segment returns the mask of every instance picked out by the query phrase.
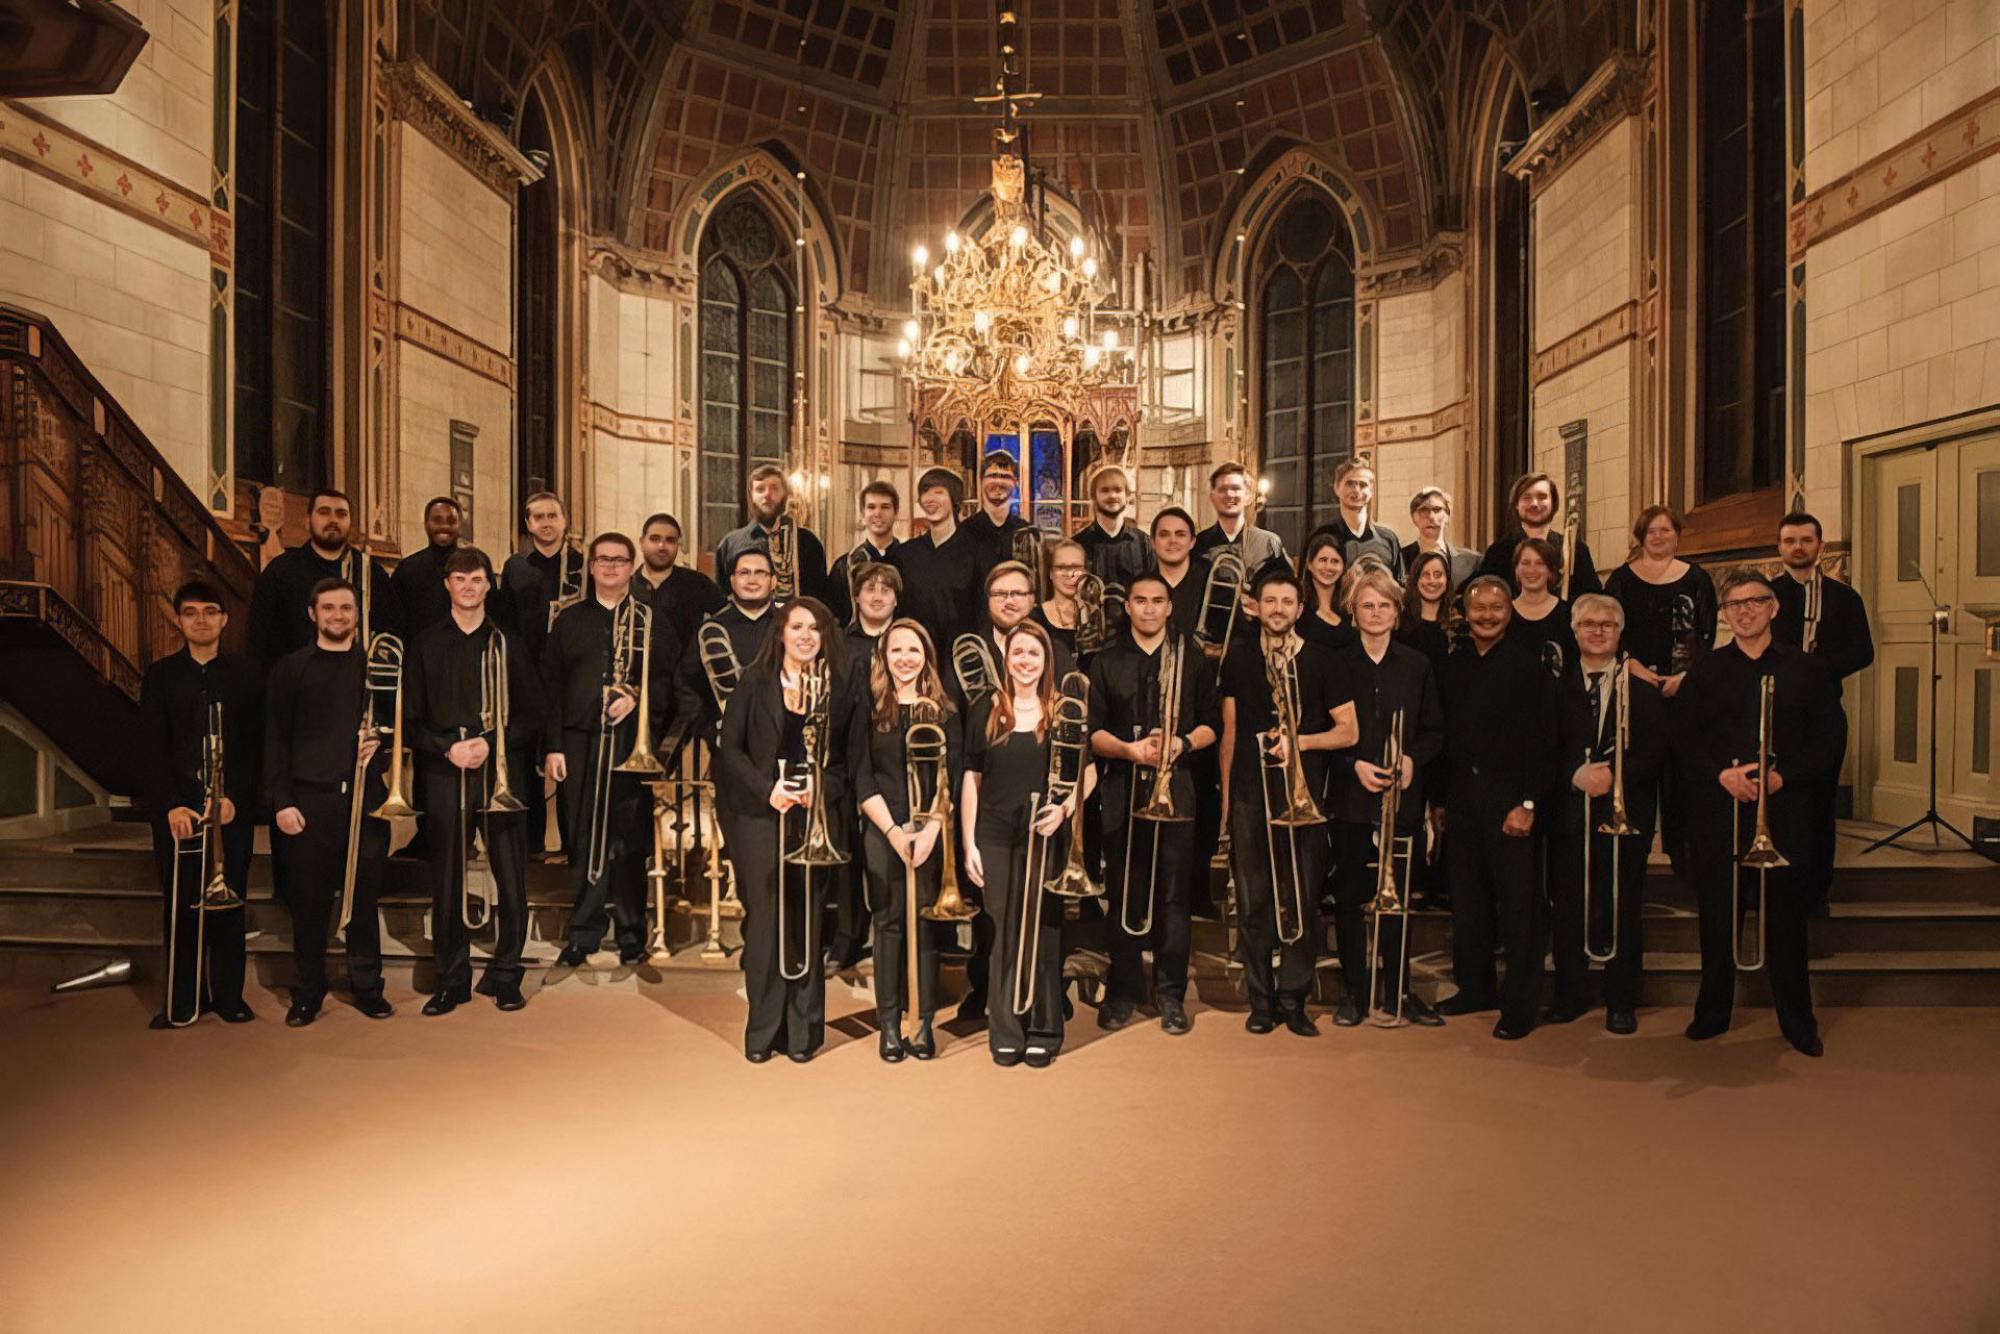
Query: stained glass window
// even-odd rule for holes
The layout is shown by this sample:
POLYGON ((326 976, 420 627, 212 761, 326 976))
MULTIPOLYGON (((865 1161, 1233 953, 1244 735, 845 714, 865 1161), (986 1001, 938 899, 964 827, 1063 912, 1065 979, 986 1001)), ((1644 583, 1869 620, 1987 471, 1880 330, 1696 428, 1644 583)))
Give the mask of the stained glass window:
POLYGON ((703 237, 701 253, 700 310, 701 369, 700 474, 700 541, 712 546, 723 533, 741 523, 747 475, 758 463, 784 463, 792 420, 793 340, 792 248, 756 198, 746 192, 726 203, 703 237))

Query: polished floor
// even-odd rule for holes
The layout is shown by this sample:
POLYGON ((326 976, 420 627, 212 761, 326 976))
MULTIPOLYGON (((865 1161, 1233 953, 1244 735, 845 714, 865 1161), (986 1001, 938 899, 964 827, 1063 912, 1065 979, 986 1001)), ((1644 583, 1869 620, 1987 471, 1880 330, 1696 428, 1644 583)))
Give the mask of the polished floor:
POLYGON ((1680 1037, 1685 1011, 1646 1011, 1636 1038, 1606 1036, 1597 1017, 1501 1045, 1476 1018, 1435 1031, 1246 1035, 1237 1014, 1196 1007, 1196 1031, 1174 1040, 1150 1024, 1104 1036, 1084 1010, 1053 1069, 995 1069, 977 1035, 953 1039, 935 1063, 880 1064, 865 993, 834 985, 829 1048, 809 1066, 743 1061, 734 975, 669 974, 659 981, 572 978, 512 1016, 477 1005, 427 1021, 406 991, 395 1019, 376 1024, 337 1002, 311 1030, 286 1031, 277 996, 258 991, 256 1025, 147 1032, 151 995, 130 988, 51 998, 19 977, 0 983, 0 1330, 734 1330, 1316 1330, 1965 1332, 2000 1327, 2000 1009, 1825 1011, 1826 1059, 1809 1061, 1779 1042, 1769 1010, 1744 1011, 1737 1032, 1700 1047, 1680 1037))

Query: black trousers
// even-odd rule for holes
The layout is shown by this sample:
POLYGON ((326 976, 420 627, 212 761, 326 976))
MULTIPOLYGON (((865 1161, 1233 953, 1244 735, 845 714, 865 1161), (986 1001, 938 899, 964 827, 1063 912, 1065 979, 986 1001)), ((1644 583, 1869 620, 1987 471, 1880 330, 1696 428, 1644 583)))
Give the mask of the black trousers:
MULTIPOLYGON (((1734 963, 1734 944, 1737 924, 1732 914, 1732 879, 1736 869, 1726 806, 1719 815, 1710 810, 1692 827, 1692 847, 1697 896, 1702 974, 1694 1012, 1697 1023, 1727 1025, 1732 1013, 1738 973, 1734 963)), ((1811 995, 1808 961, 1808 893, 1800 881, 1800 868, 1790 867, 1765 872, 1764 968, 1782 1031, 1789 1039, 1816 1036, 1817 1026, 1811 995)), ((1757 872, 1744 870, 1741 889, 1746 912, 1754 908, 1757 898, 1757 872)), ((1746 847, 1752 836, 1752 805, 1743 806, 1739 841, 1746 847)))
MULTIPOLYGON (((1603 966, 1603 1001, 1609 1009, 1635 1009, 1638 1003, 1643 961, 1643 898, 1651 833, 1621 837, 1596 832, 1595 827, 1608 813, 1608 803, 1600 801, 1598 814, 1591 816, 1591 941, 1601 947, 1608 938, 1615 940, 1615 956, 1603 966), (1613 844, 1623 844, 1619 852, 1616 924, 1611 915, 1613 844)), ((1590 1004, 1589 960, 1586 954, 1581 827, 1565 827, 1551 845, 1549 870, 1555 1005, 1567 1008, 1584 1008, 1590 1004)))
MULTIPOLYGON (((908 919, 906 864, 895 854, 888 841, 870 822, 864 831, 862 847, 875 936, 873 959, 874 989, 879 1022, 883 1031, 893 1031, 907 1007, 908 919)), ((936 1009, 939 957, 937 933, 947 925, 918 918, 915 924, 917 949, 917 1014, 922 1021, 931 1021, 936 1009)), ((916 871, 918 909, 932 906, 938 897, 944 850, 944 833, 926 863, 916 871)))
MULTIPOLYGON (((842 867, 834 868, 829 885, 831 927, 827 936, 827 956, 839 966, 850 967, 859 961, 868 942, 871 917, 870 890, 866 880, 865 853, 842 867)), ((867 832, 872 832, 872 824, 862 819, 851 802, 841 801, 829 813, 829 819, 838 827, 851 831, 841 845, 850 849, 861 846, 857 833, 865 824, 867 832)))
MULTIPOLYGON (((1029 907, 1025 865, 1027 834, 1025 823, 1019 830, 998 831, 988 826, 976 831, 976 842, 985 873, 985 908, 992 940, 987 976, 989 1045, 993 1051, 1021 1051, 1032 1044, 1057 1053, 1064 1037, 1063 998, 1062 898, 1045 893, 1035 895, 1040 905, 1027 933, 1027 949, 1033 956, 1031 969, 1021 988, 1029 1002, 1026 1014, 1016 1014, 1014 1005, 1018 970, 1023 966, 1023 927, 1029 907)), ((1048 844, 1047 866, 1059 869, 1066 854, 1066 836, 1059 832, 1048 844)))
POLYGON ((1475 797, 1453 801, 1448 814, 1454 969, 1459 992, 1486 1006, 1498 1002, 1502 1022, 1517 1030, 1532 1027, 1541 998, 1548 912, 1538 864, 1539 836, 1516 837, 1505 834, 1501 826, 1512 804, 1475 797), (1505 968, 1504 987, 1496 979, 1492 936, 1496 918, 1505 968))
MULTIPOLYGON (((205 874, 199 838, 189 840, 177 848, 165 819, 152 821, 155 860, 163 896, 163 974, 168 941, 173 941, 172 967, 165 983, 173 1017, 180 1020, 202 1011, 241 1005, 246 968, 245 907, 203 913, 199 906, 205 874), (206 974, 198 961, 196 942, 199 933, 206 974), (173 880, 177 857, 179 864, 179 887, 173 880)), ((248 873, 254 841, 254 825, 246 812, 239 810, 236 820, 222 827, 223 880, 247 903, 248 873)))
MULTIPOLYGON (((1336 906, 1335 931, 1346 997, 1365 1011, 1371 1002, 1374 967, 1378 964, 1368 956, 1369 906, 1375 898, 1377 886, 1375 825, 1343 820, 1330 824, 1334 869, 1332 877, 1336 906)), ((1397 980, 1394 988, 1385 990, 1384 1003, 1391 1007, 1408 986, 1403 914, 1388 914, 1379 926, 1379 964, 1397 980)), ((1410 891, 1408 857, 1397 856, 1396 868, 1399 889, 1407 906, 1410 891)), ((1398 831, 1398 838, 1421 838, 1421 829, 1414 826, 1398 831)))
MULTIPOLYGON (((297 791, 295 799, 306 825, 299 835, 286 835, 272 825, 273 872, 278 891, 293 919, 294 1001, 316 1004, 327 994, 326 956, 344 881, 350 798, 343 790, 297 791)), ((367 816, 377 793, 364 792, 352 918, 345 934, 345 952, 350 990, 357 996, 377 995, 382 989, 378 894, 391 831, 389 822, 367 816)))
POLYGON ((1247 995, 1252 1013, 1269 1016, 1303 1009, 1311 993, 1322 936, 1318 896, 1328 844, 1323 827, 1274 828, 1265 824, 1265 808, 1254 789, 1232 793, 1231 819, 1232 861, 1238 896, 1238 956, 1244 967, 1247 995), (1286 928, 1302 928, 1294 943, 1281 941, 1273 890, 1283 895, 1286 928), (1296 895, 1288 843, 1297 849, 1296 895), (1274 875, 1268 843, 1274 844, 1279 864, 1274 875), (1295 900, 1302 914, 1302 921, 1294 921, 1292 910, 1295 900))
MULTIPOLYGON (((745 1038, 745 1052, 781 1051, 796 1055, 814 1053, 824 1041, 825 979, 819 960, 825 898, 832 868, 789 865, 780 860, 780 822, 774 811, 769 818, 724 816, 725 849, 734 867, 739 896, 744 904, 742 964, 749 1007, 745 1038), (803 975, 789 980, 782 974, 803 969, 803 975), (780 892, 784 895, 780 938, 780 892)), ((795 846, 803 837, 806 813, 798 809, 787 814, 782 843, 795 846)))
MULTIPOLYGON (((468 851, 464 838, 459 771, 455 766, 425 764, 420 767, 421 803, 430 820, 429 866, 433 884, 432 931, 437 993, 464 994, 471 989, 470 935, 465 926, 462 891, 462 859, 468 851)), ((477 809, 484 797, 484 784, 479 771, 467 772, 463 795, 479 837, 490 839, 485 856, 496 886, 498 900, 493 913, 496 942, 480 983, 480 991, 489 994, 495 987, 520 984, 523 974, 521 958, 528 927, 525 877, 527 813, 481 815, 477 809)))
POLYGON ((1196 828, 1193 821, 1163 822, 1125 819, 1103 832, 1109 921, 1106 928, 1110 968, 1106 999, 1141 1004, 1147 995, 1143 953, 1150 948, 1154 954, 1153 987, 1155 998, 1185 1001, 1191 945, 1191 886, 1197 875, 1206 876, 1207 867, 1195 865, 1196 828), (1150 910, 1150 928, 1135 935, 1126 926, 1145 924, 1150 910))
POLYGON ((561 792, 569 799, 571 837, 567 838, 574 903, 567 931, 570 946, 593 952, 602 945, 607 927, 611 926, 621 956, 634 956, 645 949, 646 862, 651 850, 651 795, 638 775, 611 773, 602 873, 592 878, 594 811, 597 798, 597 733, 566 732, 563 739, 568 775, 561 792))
POLYGON ((1808 911, 1827 902, 1833 876, 1837 842, 1837 802, 1839 782, 1838 774, 1824 782, 1813 786, 1810 795, 1810 819, 1809 860, 1801 869, 1801 887, 1808 911))
POLYGON ((1191 911, 1207 914, 1215 913, 1212 862, 1220 842, 1222 815, 1220 786, 1219 747, 1211 746, 1195 752, 1188 759, 1196 785, 1195 818, 1190 870, 1187 878, 1191 911))

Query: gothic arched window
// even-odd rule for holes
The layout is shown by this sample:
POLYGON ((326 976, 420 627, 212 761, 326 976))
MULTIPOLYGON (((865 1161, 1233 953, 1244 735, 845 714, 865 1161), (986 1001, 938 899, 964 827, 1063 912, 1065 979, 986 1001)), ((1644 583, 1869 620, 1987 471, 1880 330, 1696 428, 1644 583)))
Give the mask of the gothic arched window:
POLYGON ((1270 481, 1269 500, 1258 523, 1278 533, 1291 551, 1301 550, 1305 535, 1333 511, 1332 470, 1353 452, 1355 380, 1355 260, 1352 236, 1344 219, 1317 193, 1302 192, 1285 208, 1264 239, 1257 265, 1256 305, 1258 326, 1263 475, 1270 481))
POLYGON ((748 473, 761 463, 785 464, 792 416, 792 245, 755 197, 745 192, 725 205, 702 239, 700 285, 701 384, 700 456, 700 540, 708 545, 740 523, 748 473))

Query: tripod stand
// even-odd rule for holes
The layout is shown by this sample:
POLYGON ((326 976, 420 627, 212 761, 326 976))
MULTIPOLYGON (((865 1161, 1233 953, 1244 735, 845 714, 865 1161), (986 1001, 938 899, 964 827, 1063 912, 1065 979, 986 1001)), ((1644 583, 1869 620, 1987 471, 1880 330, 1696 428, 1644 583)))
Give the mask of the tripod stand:
POLYGON ((1937 706, 1938 688, 1941 677, 1938 666, 1939 637, 1951 608, 1937 603, 1928 583, 1918 570, 1918 575, 1933 603, 1930 619, 1930 691, 1928 805, 1923 815, 1891 833, 1869 844, 1863 851, 1863 855, 1895 843, 1907 834, 1928 826, 1932 829, 1934 851, 1942 851, 1939 830, 1947 831, 1971 847, 1974 842, 1939 813, 1937 800, 1938 722, 1937 706))

